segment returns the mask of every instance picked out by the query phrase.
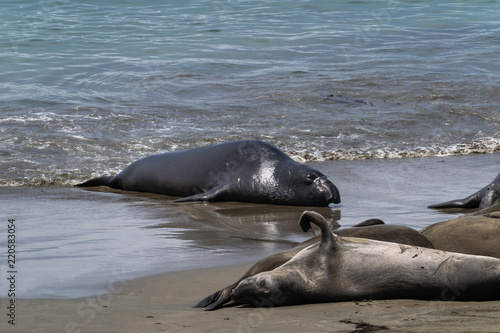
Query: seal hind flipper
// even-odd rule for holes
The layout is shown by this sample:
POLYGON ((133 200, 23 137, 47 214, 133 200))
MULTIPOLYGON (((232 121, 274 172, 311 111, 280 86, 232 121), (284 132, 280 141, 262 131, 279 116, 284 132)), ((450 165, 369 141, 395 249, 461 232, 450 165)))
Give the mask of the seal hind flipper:
POLYGON ((451 208, 478 208, 482 209, 495 204, 500 201, 500 172, 492 182, 478 191, 467 197, 462 199, 458 199, 444 202, 428 206, 428 208, 440 209, 451 208))
POLYGON ((95 178, 82 183, 75 185, 75 187, 87 187, 106 186, 113 187, 112 183, 114 176, 105 176, 101 177, 95 178))
POLYGON ((465 198, 461 199, 457 199, 436 204, 427 206, 430 208, 435 209, 458 208, 475 208, 479 207, 481 200, 485 193, 480 193, 484 190, 481 190, 465 198))
POLYGON ((315 224, 320 228, 321 232, 321 236, 320 247, 328 250, 329 249, 336 248, 338 244, 343 242, 341 238, 333 233, 328 226, 326 219, 320 214, 316 212, 312 211, 304 211, 301 216, 299 220, 299 224, 302 230, 305 232, 309 231, 311 228, 311 222, 315 224))

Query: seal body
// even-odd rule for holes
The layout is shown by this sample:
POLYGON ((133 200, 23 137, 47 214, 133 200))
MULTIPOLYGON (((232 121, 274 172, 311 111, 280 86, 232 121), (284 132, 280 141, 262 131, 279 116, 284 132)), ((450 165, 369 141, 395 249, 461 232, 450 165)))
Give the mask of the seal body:
POLYGON ((494 212, 482 215, 467 215, 451 220, 437 223, 429 226, 421 230, 422 234, 431 241, 434 247, 441 250, 500 258, 500 211, 494 212))
MULTIPOLYGON (((417 246, 431 248, 433 247, 430 241, 418 231, 408 227, 392 225, 385 225, 383 221, 376 219, 372 219, 358 224, 353 227, 335 230, 334 233, 343 237, 357 237, 398 243, 417 246)), ((262 272, 270 271, 286 263, 302 250, 321 241, 321 236, 317 235, 299 244, 292 249, 271 255, 256 262, 239 280, 223 289, 208 296, 199 302, 195 307, 203 307, 207 310, 214 310, 219 308, 230 301, 230 295, 233 289, 243 280, 262 272)), ((307 212, 305 216, 318 220, 322 223, 327 224, 326 220, 323 216, 316 212, 307 212)))
POLYGON ((449 208, 477 208, 482 209, 493 205, 500 202, 500 172, 493 181, 489 184, 478 191, 465 198, 448 201, 441 203, 428 206, 428 208, 442 209, 449 208))
POLYGON ((331 203, 340 203, 340 194, 335 185, 323 174, 317 170, 296 162, 277 148, 266 142, 255 140, 242 140, 149 156, 134 162, 116 176, 101 177, 76 185, 83 187, 104 185, 113 188, 125 190, 156 193, 179 197, 175 202, 202 201, 233 201, 312 206, 327 206, 331 203))
POLYGON ((260 273, 241 281, 231 293, 231 299, 240 304, 252 304, 258 306, 272 306, 324 302, 398 298, 456 300, 487 300, 500 298, 500 259, 455 253, 420 247, 358 238, 343 238, 332 233, 326 225, 307 215, 300 220, 303 230, 309 230, 311 221, 321 228, 321 241, 302 250, 286 263, 271 271, 260 273))

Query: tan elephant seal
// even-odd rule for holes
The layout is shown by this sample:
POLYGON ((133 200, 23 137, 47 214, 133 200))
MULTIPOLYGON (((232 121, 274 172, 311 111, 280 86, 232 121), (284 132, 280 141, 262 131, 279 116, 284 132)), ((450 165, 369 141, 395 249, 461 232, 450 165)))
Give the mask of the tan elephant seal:
MULTIPOLYGON (((350 228, 339 229, 334 231, 337 235, 348 237, 357 237, 385 241, 432 248, 432 244, 421 234, 417 231, 408 227, 392 225, 385 225, 384 222, 378 219, 372 219, 360 223, 350 228)), ((272 255, 260 260, 251 267, 239 280, 227 287, 210 295, 199 302, 195 307, 203 307, 207 310, 214 310, 231 301, 230 297, 231 291, 235 288, 238 283, 247 278, 262 272, 269 271, 287 262, 299 252, 307 247, 320 241, 321 236, 319 235, 307 240, 289 250, 272 255)), ((321 221, 323 224, 327 225, 326 219, 318 213, 314 212, 304 212, 305 216, 310 216, 321 221)))
POLYGON ((321 231, 321 241, 302 250, 284 264, 271 271, 263 272, 243 280, 231 291, 231 299, 239 304, 250 304, 256 306, 275 306, 296 304, 373 299, 405 298, 430 300, 435 299, 478 301, 483 300, 500 299, 500 259, 490 257, 469 255, 394 243, 357 238, 341 237, 333 233, 323 221, 306 212, 299 221, 303 230, 309 230, 311 222, 319 226, 321 231))
POLYGON ((437 223, 429 226, 420 231, 426 238, 430 240, 434 247, 441 250, 470 254, 489 256, 500 258, 500 211, 496 210, 500 208, 500 203, 482 210, 483 214, 473 214, 467 215, 451 220, 437 223))

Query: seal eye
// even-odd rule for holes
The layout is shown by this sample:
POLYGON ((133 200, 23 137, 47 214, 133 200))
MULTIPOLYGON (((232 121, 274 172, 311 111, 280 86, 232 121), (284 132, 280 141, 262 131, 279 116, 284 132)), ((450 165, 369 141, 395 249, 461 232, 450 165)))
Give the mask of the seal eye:
POLYGON ((314 174, 309 174, 306 178, 306 183, 309 184, 313 183, 315 179, 316 180, 318 177, 318 176, 314 174))
POLYGON ((262 292, 267 293, 268 293, 269 289, 266 286, 267 284, 265 279, 262 279, 258 284, 259 287, 262 288, 262 292))

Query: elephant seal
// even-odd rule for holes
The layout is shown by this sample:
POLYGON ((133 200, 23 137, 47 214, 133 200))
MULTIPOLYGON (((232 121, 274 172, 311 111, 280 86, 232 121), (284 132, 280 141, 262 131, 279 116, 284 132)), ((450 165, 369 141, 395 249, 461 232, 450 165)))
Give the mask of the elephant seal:
POLYGON ((490 208, 496 207, 496 211, 480 215, 473 214, 467 215, 451 220, 433 224, 421 230, 422 234, 431 241, 434 247, 441 250, 477 255, 489 256, 493 257, 500 258, 500 204, 496 204, 490 208))
POLYGON ((489 184, 478 191, 465 198, 448 201, 441 203, 428 206, 428 208, 438 209, 453 208, 477 208, 482 209, 490 206, 500 202, 500 172, 493 181, 489 184))
POLYGON ((305 212, 300 221, 301 228, 305 231, 311 228, 311 222, 319 226, 321 231, 321 242, 305 248, 284 264, 271 271, 263 272, 243 280, 233 289, 230 296, 233 301, 240 304, 251 304, 255 306, 271 306, 369 299, 388 299, 393 298, 457 300, 481 300, 500 299, 500 259, 482 256, 475 256, 407 245, 357 238, 341 237, 334 234, 323 221, 305 212))
MULTIPOLYGON (((335 230, 334 233, 340 236, 347 237, 357 237, 398 243, 418 246, 432 248, 432 243, 419 232, 409 227, 390 225, 385 225, 384 222, 378 219, 372 219, 360 223, 352 227, 348 228, 335 230)), ((219 308, 231 301, 230 296, 233 289, 243 280, 259 273, 272 270, 282 265, 291 259, 302 250, 320 241, 321 237, 319 234, 303 242, 289 250, 274 254, 258 261, 237 281, 223 289, 216 292, 200 301, 195 307, 203 307, 207 310, 214 310, 219 308)), ((305 211, 302 216, 308 216, 312 219, 320 220, 320 223, 327 225, 326 219, 320 213, 305 211)))
POLYGON ((175 202, 206 201, 233 201, 293 205, 316 206, 327 206, 331 203, 341 203, 340 195, 336 186, 323 174, 317 170, 294 161, 282 151, 268 143, 256 140, 242 140, 149 156, 134 162, 117 175, 92 179, 76 186, 83 187, 98 186, 102 185, 117 189, 156 193, 179 197, 175 202))

